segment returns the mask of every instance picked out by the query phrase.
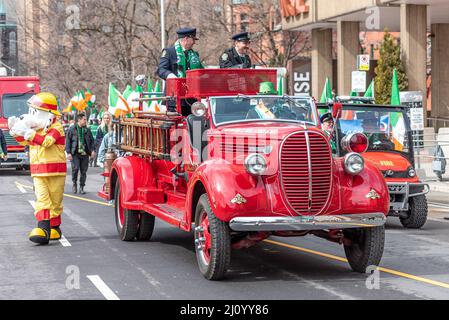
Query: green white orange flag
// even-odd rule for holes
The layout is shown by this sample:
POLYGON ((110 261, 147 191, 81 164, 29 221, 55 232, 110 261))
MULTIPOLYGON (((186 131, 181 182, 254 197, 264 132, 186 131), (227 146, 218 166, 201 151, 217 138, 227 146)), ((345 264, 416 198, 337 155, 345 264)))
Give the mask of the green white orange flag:
MULTIPOLYGON (((160 101, 152 101, 149 106, 148 111, 151 112, 166 112, 166 108, 163 104, 162 106, 162 101, 158 100, 160 101)), ((163 95, 160 81, 156 81, 155 87, 150 91, 154 93, 151 97, 153 98, 162 96, 163 95)))
POLYGON ((373 79, 366 92, 365 93, 364 97, 369 98, 375 98, 374 87, 374 79, 373 79))
MULTIPOLYGON (((405 121, 401 113, 397 112, 392 112, 390 118, 390 126, 392 130, 393 136, 393 141, 395 145, 395 150, 402 151, 404 147, 404 143, 406 130, 405 125, 405 121)), ((397 70, 394 68, 392 79, 392 83, 391 100, 390 104, 394 106, 400 106, 401 104, 400 97, 400 93, 397 74, 397 70)))
POLYGON ((327 103, 332 101, 333 100, 332 91, 332 87, 329 78, 326 78, 326 80, 324 88, 320 99, 320 103, 327 103))
POLYGON ((128 104, 132 111, 138 111, 139 109, 139 101, 134 101, 135 99, 139 99, 143 90, 140 86, 137 86, 135 90, 132 90, 132 89, 129 85, 126 91, 125 90, 124 96, 127 100, 128 104), (129 94, 129 88, 131 88, 131 92, 129 94))
POLYGON ((109 96, 108 100, 109 112, 113 114, 115 117, 119 117, 123 115, 125 115, 131 112, 130 108, 125 97, 120 93, 112 83, 110 83, 109 88, 109 96))

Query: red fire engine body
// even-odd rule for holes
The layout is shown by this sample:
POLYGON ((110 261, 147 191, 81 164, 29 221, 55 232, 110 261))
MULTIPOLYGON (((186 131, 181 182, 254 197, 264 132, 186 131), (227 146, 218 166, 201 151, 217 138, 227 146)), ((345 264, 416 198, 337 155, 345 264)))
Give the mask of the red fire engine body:
POLYGON ((14 116, 19 117, 24 114, 28 113, 27 101, 35 94, 40 92, 39 77, 0 77, 0 129, 3 130, 7 143, 8 159, 7 161, 0 161, 0 168, 4 167, 20 169, 29 169, 29 160, 25 148, 17 143, 15 139, 9 135, 8 122, 8 118, 14 116))
MULTIPOLYGON (((135 118, 121 119, 116 127, 116 144, 124 155, 114 161, 106 183, 99 195, 106 200, 114 200, 117 229, 122 240, 149 240, 153 232, 155 216, 187 232, 193 231, 199 269, 208 280, 221 279, 225 274, 230 262, 231 249, 247 248, 271 236, 301 236, 312 234, 343 245, 350 264, 354 271, 364 272, 368 266, 380 264, 384 245, 384 226, 389 206, 388 189, 380 171, 368 163, 355 151, 342 158, 332 158, 328 137, 321 130, 315 102, 310 98, 258 94, 259 84, 268 81, 276 83, 276 72, 271 70, 196 70, 187 72, 187 78, 167 80, 166 99, 176 101, 176 111, 160 114, 137 111, 135 118), (193 102, 191 115, 186 117, 181 115, 186 102, 193 102)), ((363 151, 366 138, 362 135, 350 148, 363 151)), ((338 113, 340 105, 336 105, 334 112, 338 113)))

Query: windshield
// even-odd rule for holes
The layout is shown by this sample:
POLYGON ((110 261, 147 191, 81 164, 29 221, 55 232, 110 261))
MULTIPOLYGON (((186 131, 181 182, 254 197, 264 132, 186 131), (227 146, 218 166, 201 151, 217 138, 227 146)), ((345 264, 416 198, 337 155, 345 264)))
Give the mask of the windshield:
POLYGON ((302 97, 276 96, 239 96, 237 97, 215 97, 210 99, 210 103, 214 121, 216 125, 238 122, 259 121, 274 121, 297 122, 303 122, 316 125, 315 115, 313 105, 311 99, 302 97))
POLYGON ((410 132, 403 112, 395 110, 391 110, 385 109, 373 111, 369 110, 360 110, 354 109, 352 110, 343 110, 342 115, 338 122, 338 126, 341 131, 343 137, 351 133, 359 132, 363 133, 368 137, 369 141, 368 151, 394 151, 404 153, 409 153, 409 137, 410 132))
POLYGON ((3 115, 4 118, 8 118, 14 116, 18 117, 24 114, 28 114, 28 107, 27 102, 34 94, 5 94, 2 99, 2 103, 3 115))

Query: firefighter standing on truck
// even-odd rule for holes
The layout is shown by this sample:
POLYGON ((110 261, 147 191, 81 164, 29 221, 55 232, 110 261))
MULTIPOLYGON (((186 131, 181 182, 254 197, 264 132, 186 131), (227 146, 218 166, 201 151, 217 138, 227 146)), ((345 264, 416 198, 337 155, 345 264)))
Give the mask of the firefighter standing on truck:
POLYGON ((243 32, 235 35, 231 38, 234 42, 234 47, 227 50, 221 55, 219 60, 220 68, 251 68, 252 64, 251 60, 248 54, 249 48, 251 41, 248 32, 243 32))
POLYGON ((35 207, 35 216, 38 223, 37 228, 33 229, 29 236, 30 241, 38 244, 45 245, 51 240, 58 240, 63 236, 60 227, 63 208, 62 204, 66 175, 65 139, 63 125, 55 118, 60 115, 57 105, 57 99, 52 93, 39 93, 28 100, 29 114, 23 116, 19 119, 14 117, 9 119, 11 133, 21 145, 29 146, 30 151, 30 168, 33 179, 36 198, 35 207))

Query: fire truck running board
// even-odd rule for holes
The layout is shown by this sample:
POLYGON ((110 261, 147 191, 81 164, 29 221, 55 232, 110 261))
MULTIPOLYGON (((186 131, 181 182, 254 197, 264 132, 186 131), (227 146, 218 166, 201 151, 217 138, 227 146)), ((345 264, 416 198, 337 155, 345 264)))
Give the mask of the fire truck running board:
POLYGON ((173 225, 179 226, 183 222, 185 214, 183 210, 177 207, 166 204, 152 204, 144 206, 144 210, 156 216, 173 225))

